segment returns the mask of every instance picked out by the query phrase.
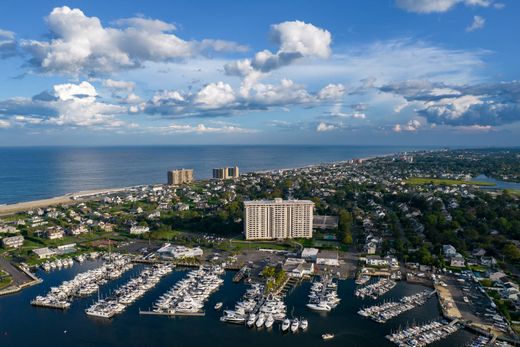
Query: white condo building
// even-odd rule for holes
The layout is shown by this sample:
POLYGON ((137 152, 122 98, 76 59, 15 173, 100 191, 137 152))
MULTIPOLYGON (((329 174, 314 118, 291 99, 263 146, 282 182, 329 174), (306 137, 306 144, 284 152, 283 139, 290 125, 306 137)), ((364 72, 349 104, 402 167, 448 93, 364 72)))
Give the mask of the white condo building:
POLYGON ((312 238, 314 202, 307 200, 284 200, 277 198, 273 200, 266 200, 248 201, 244 202, 244 222, 245 236, 247 240, 262 239, 276 239, 299 238, 312 238))

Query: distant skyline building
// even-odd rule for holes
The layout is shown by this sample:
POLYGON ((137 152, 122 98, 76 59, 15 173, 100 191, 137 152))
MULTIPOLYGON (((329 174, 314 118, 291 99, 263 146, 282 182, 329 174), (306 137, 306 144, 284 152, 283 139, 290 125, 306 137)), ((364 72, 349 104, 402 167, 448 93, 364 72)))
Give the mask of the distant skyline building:
POLYGON ((314 202, 307 200, 282 200, 280 197, 273 200, 264 200, 248 201, 244 202, 244 229, 246 240, 266 239, 312 238, 314 202))
POLYGON ((194 170, 192 169, 176 169, 178 170, 174 170, 168 171, 167 178, 168 176, 168 184, 171 185, 178 185, 186 183, 190 183, 193 182, 194 176, 194 170))
POLYGON ((216 179, 221 179, 238 178, 239 176, 239 170, 238 166, 233 166, 235 167, 231 167, 217 168, 213 169, 213 178, 216 179))

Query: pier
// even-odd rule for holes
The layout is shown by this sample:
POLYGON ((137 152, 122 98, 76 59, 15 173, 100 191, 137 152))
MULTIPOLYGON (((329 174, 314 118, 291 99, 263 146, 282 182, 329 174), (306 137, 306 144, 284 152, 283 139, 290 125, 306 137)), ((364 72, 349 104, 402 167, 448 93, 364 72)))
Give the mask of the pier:
POLYGON ((397 301, 391 301, 369 307, 358 311, 359 315, 370 318, 377 323, 385 323, 389 320, 398 316, 403 313, 411 310, 425 303, 431 296, 435 294, 435 291, 430 292, 426 290, 416 294, 404 297, 397 301))
POLYGON ((149 311, 145 311, 139 310, 139 314, 142 315, 148 315, 169 316, 196 316, 200 317, 201 316, 205 316, 205 311, 184 312, 170 311, 171 312, 165 311, 152 311, 154 310, 149 311))
POLYGON ((241 281, 247 274, 250 270, 248 266, 244 266, 235 274, 233 278, 233 282, 237 283, 241 281))
POLYGON ((450 322, 445 322, 441 323, 436 321, 421 325, 415 325, 406 329, 387 335, 386 338, 400 347, 411 346, 423 347, 445 338, 450 335, 459 330, 460 326, 457 319, 450 322))

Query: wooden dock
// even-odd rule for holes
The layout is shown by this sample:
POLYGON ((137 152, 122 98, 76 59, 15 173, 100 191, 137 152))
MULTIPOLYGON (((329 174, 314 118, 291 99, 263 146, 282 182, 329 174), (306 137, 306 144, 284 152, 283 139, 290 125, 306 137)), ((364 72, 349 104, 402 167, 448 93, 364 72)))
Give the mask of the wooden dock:
POLYGON ((39 307, 47 308, 58 309, 64 310, 69 308, 70 306, 71 305, 61 304, 57 304, 45 303, 41 302, 31 301, 31 305, 39 307))
POLYGON ((148 315, 169 316, 205 316, 205 311, 189 312, 165 312, 145 311, 139 310, 139 314, 142 315, 148 315))

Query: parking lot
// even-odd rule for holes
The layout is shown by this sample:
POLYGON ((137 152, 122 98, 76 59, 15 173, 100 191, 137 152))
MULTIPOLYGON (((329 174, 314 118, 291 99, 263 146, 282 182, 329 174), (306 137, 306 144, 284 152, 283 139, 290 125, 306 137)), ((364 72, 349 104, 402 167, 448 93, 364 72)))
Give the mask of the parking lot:
POLYGON ((443 275, 442 280, 447 286, 455 303, 461 314, 463 320, 472 325, 486 331, 492 332, 499 335, 508 332, 508 328, 507 324, 501 315, 496 310, 493 303, 484 291, 478 282, 474 280, 470 272, 465 272, 460 274, 443 275))

